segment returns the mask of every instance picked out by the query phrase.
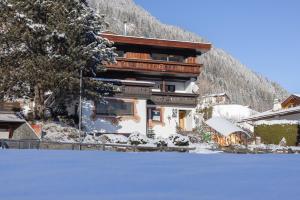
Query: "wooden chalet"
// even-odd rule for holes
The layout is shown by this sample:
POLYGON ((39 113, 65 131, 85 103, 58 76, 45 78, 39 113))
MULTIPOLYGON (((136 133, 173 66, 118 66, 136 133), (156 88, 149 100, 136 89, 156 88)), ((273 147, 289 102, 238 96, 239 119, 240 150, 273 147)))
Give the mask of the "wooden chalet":
POLYGON ((90 131, 95 132, 118 133, 139 132, 147 134, 149 130, 154 131, 156 135, 166 136, 169 134, 175 133, 178 129, 190 131, 194 128, 194 110, 197 104, 197 78, 204 66, 200 62, 200 56, 211 49, 211 44, 203 43, 147 38, 119 35, 108 33, 103 33, 102 37, 114 42, 118 54, 117 63, 106 66, 107 72, 99 74, 99 80, 113 83, 116 87, 116 91, 114 95, 110 97, 104 106, 97 102, 90 103, 86 108, 85 113, 93 116, 93 127, 90 121, 85 121, 87 127, 91 127, 90 131), (98 126, 95 121, 101 122, 105 121, 104 124, 98 126), (88 109, 93 110, 91 114, 88 109))

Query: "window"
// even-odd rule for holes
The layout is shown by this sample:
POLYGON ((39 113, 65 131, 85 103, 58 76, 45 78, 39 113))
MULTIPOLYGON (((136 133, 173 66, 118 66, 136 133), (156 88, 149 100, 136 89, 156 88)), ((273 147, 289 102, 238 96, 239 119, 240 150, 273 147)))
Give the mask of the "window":
POLYGON ((133 116, 134 114, 134 103, 130 102, 125 102, 121 100, 112 99, 108 99, 106 103, 101 102, 97 102, 96 105, 96 113, 97 115, 114 116, 133 116))
POLYGON ((168 60, 168 61, 173 62, 182 62, 182 64, 185 60, 186 59, 182 56, 174 55, 169 55, 168 60))
POLYGON ((151 120, 154 121, 161 121, 161 110, 159 109, 151 109, 151 120))
POLYGON ((169 55, 165 54, 152 53, 151 57, 152 57, 153 60, 168 61, 168 56, 169 55))
POLYGON ((176 90, 176 89, 175 85, 166 85, 166 92, 175 92, 176 90))
POLYGON ((161 54, 156 53, 152 53, 151 56, 153 60, 165 61, 170 62, 180 62, 184 63, 185 61, 185 57, 183 56, 177 55, 161 54))
POLYGON ((126 57, 125 56, 125 52, 121 50, 118 50, 116 51, 117 57, 122 58, 126 57))

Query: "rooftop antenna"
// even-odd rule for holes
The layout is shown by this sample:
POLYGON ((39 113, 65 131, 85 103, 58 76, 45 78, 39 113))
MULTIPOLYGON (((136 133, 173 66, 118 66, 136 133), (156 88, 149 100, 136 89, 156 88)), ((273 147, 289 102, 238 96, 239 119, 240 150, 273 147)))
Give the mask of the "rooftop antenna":
POLYGON ((124 24, 124 34, 126 37, 127 33, 127 21, 125 19, 124 24))

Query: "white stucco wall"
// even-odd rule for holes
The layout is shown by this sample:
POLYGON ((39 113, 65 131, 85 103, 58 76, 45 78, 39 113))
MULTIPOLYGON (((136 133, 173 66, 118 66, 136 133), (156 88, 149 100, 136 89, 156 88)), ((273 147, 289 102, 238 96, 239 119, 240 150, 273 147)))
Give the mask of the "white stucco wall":
MULTIPOLYGON (((175 92, 178 93, 193 93, 193 88, 195 87, 196 83, 196 79, 191 79, 191 80, 184 82, 173 82, 167 81, 166 84, 175 85, 175 92)), ((154 88, 151 90, 154 92, 160 92, 160 89, 154 88)), ((161 82, 157 82, 156 80, 156 84, 161 84, 161 82)))
MULTIPOLYGON (((83 125, 86 132, 91 133, 128 133, 139 132, 143 134, 146 134, 147 125, 146 106, 146 100, 132 100, 136 102, 135 108, 135 112, 137 117, 138 118, 134 119, 126 117, 121 117, 118 123, 112 123, 108 118, 104 117, 98 117, 100 116, 93 117, 94 113, 94 103, 91 101, 87 101, 83 102, 83 125)), ((127 100, 131 100, 129 99, 124 99, 127 100)))
POLYGON ((176 128, 179 124, 179 110, 184 110, 188 111, 189 115, 186 116, 185 123, 186 131, 192 131, 193 128, 195 128, 195 120, 194 118, 196 109, 192 108, 176 107, 171 107, 161 106, 158 108, 162 108, 163 112, 163 118, 162 123, 154 123, 153 127, 151 128, 153 129, 156 136, 166 138, 173 134, 176 134, 177 132, 176 128), (176 111, 176 117, 173 117, 173 109, 177 110, 176 111))

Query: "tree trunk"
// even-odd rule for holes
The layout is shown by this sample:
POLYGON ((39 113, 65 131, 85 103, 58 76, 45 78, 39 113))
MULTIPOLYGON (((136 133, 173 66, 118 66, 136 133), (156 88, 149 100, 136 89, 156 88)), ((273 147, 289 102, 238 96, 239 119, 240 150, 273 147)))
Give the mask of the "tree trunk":
POLYGON ((35 94, 34 101, 35 104, 34 109, 34 115, 36 119, 42 119, 44 116, 44 108, 45 110, 44 101, 44 90, 42 88, 40 83, 39 83, 35 86, 34 91, 35 89, 34 94, 35 94))

